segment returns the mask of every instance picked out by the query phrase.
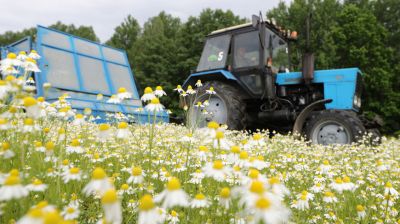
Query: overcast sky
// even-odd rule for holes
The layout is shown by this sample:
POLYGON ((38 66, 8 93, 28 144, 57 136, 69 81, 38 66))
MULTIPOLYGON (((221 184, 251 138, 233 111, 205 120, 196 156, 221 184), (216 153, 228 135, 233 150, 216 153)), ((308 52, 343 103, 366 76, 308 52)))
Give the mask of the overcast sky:
POLYGON ((198 15, 203 8, 222 9, 230 9, 236 14, 250 19, 252 14, 258 14, 259 10, 264 13, 268 10, 278 5, 280 1, 290 2, 292 0, 0 0, 0 34, 10 30, 16 31, 35 26, 38 24, 46 26, 53 24, 57 21, 61 21, 66 24, 85 25, 91 25, 102 42, 108 40, 113 33, 115 27, 119 25, 129 13, 138 20, 141 25, 149 18, 156 15, 163 10, 170 14, 180 17, 184 22, 190 15, 198 15))

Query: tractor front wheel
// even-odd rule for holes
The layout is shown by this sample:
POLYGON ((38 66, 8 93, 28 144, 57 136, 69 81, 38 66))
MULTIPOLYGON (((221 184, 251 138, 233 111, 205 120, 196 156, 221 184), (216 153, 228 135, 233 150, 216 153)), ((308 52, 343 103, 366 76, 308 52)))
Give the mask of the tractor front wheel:
POLYGON ((230 84, 218 81, 210 81, 212 82, 207 82, 202 86, 198 88, 196 97, 194 100, 189 112, 189 124, 193 127, 205 127, 209 121, 214 121, 220 124, 226 124, 230 130, 231 129, 239 130, 245 128, 246 116, 245 106, 241 94, 238 89, 231 85, 230 84), (211 94, 206 91, 213 87, 215 94, 211 94))
POLYGON ((365 128, 362 123, 359 119, 356 114, 348 111, 334 110, 325 110, 312 113, 308 120, 305 127, 305 131, 306 137, 310 140, 315 144, 329 145, 330 144, 350 144, 359 140, 365 132, 365 128))

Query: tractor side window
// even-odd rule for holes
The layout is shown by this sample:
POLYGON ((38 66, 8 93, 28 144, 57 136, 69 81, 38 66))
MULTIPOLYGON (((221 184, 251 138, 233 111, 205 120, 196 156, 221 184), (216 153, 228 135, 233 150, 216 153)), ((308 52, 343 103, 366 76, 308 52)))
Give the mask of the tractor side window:
POLYGON ((230 35, 221 35, 223 36, 212 37, 207 40, 203 50, 201 58, 197 68, 197 71, 203 71, 215 69, 222 69, 225 67, 228 56, 229 47, 230 43, 230 35))
POLYGON ((288 46, 286 42, 277 35, 271 31, 267 29, 266 31, 265 50, 265 56, 266 64, 271 64, 273 72, 276 73, 281 70, 283 69, 285 70, 289 68, 289 63, 288 46))
POLYGON ((260 51, 259 52, 260 47, 260 43, 258 35, 258 31, 253 31, 251 32, 245 33, 237 35, 234 38, 234 51, 233 49, 234 55, 234 68, 239 68, 256 66, 259 65, 260 51))

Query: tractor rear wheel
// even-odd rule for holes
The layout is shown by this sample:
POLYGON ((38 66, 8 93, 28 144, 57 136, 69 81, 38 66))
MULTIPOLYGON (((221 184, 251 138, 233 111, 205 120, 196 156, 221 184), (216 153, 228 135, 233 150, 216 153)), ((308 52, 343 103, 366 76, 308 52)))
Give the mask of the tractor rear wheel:
POLYGON ((231 129, 240 130, 245 128, 246 124, 246 108, 242 98, 242 95, 239 90, 230 84, 219 81, 210 81, 212 82, 207 82, 197 90, 197 96, 194 100, 189 112, 189 118, 190 126, 195 127, 205 127, 209 121, 214 121, 220 124, 226 124, 230 130, 231 129), (206 91, 213 87, 215 94, 208 94, 206 91), (201 102, 203 107, 199 106, 197 102, 201 102), (204 105, 204 101, 208 101, 208 104, 204 105))
POLYGON ((360 140, 365 133, 365 128, 360 120, 355 113, 349 111, 335 110, 323 110, 321 111, 313 112, 306 123, 305 130, 306 137, 310 140, 315 144, 329 145, 330 144, 350 144, 359 140, 360 140))

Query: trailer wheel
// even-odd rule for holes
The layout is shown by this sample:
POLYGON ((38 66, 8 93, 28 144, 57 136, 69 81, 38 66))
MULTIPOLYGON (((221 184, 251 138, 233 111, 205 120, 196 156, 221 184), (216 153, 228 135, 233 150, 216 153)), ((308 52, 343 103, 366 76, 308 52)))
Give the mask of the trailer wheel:
POLYGON ((214 121, 220 124, 226 124, 229 129, 241 130, 245 128, 247 117, 245 103, 243 102, 242 95, 239 90, 230 84, 218 81, 212 81, 210 82, 206 82, 203 86, 198 88, 197 92, 197 96, 194 100, 189 112, 189 117, 188 121, 191 127, 205 127, 209 121, 214 121), (207 99, 208 104, 203 107, 196 106, 198 102, 204 103, 207 99), (208 94, 206 91, 213 87, 216 94, 208 94))
POLYGON ((305 130, 306 137, 310 140, 315 144, 329 145, 330 144, 350 144, 359 140, 360 140, 365 133, 365 128, 355 113, 349 111, 333 110, 323 110, 321 111, 313 112, 306 123, 305 130))

